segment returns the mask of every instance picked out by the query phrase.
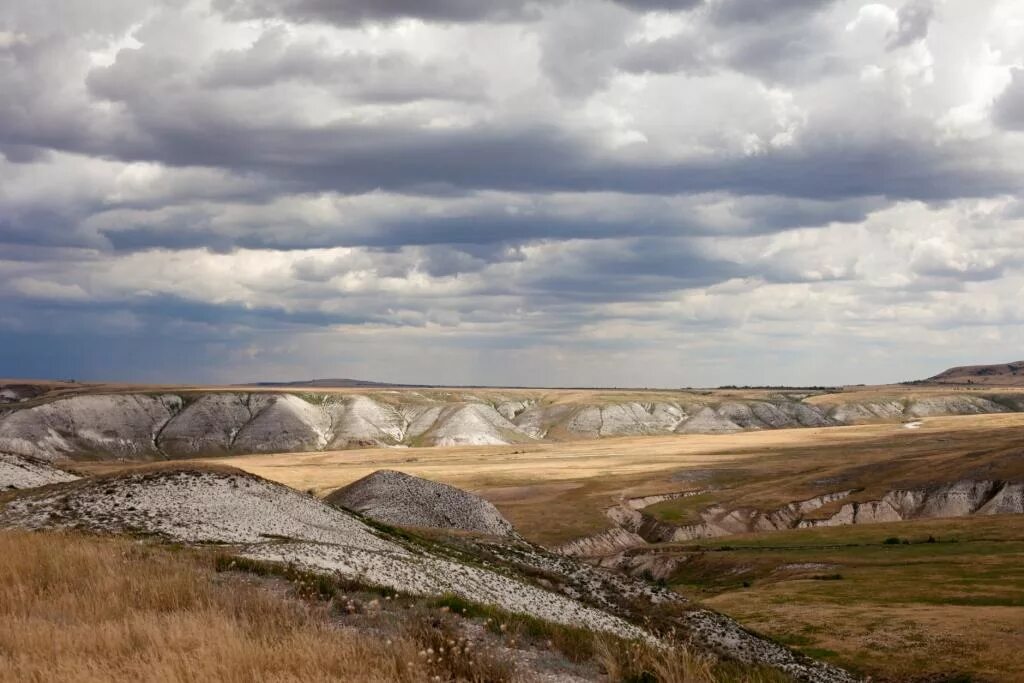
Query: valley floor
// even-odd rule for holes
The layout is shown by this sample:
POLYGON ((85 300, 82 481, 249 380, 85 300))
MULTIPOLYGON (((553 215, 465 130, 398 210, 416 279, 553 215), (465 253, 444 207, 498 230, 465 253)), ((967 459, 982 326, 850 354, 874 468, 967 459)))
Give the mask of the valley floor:
MULTIPOLYGON (((552 546, 610 528, 605 510, 630 498, 686 490, 705 492, 653 504, 644 511, 669 524, 691 523, 707 505, 768 509, 838 490, 853 490, 848 498, 815 511, 810 517, 833 514, 843 501, 876 499, 888 491, 909 486, 931 486, 968 478, 1024 482, 1024 414, 925 418, 912 428, 894 424, 705 435, 626 438, 513 447, 467 447, 245 456, 221 461, 320 495, 378 468, 394 468, 476 491, 495 504, 526 538, 552 546)), ((807 653, 885 681, 963 680, 1024 681, 1024 518, 1018 515, 989 515, 737 535, 672 544, 647 544, 624 552, 635 561, 623 563, 620 555, 592 559, 641 574, 653 568, 658 579, 753 628, 807 653)))
POLYGON ((731 537, 666 551, 682 561, 668 580, 673 586, 751 627, 811 655, 873 676, 875 680, 948 680, 1007 681, 1024 680, 1024 524, 1018 515, 986 518, 939 519, 825 529, 796 530, 766 535, 731 537))
MULTIPOLYGON (((898 424, 772 430, 711 435, 646 436, 510 446, 480 446, 370 449, 316 453, 286 453, 218 458, 208 462, 230 465, 300 490, 323 496, 379 469, 394 469, 475 492, 494 503, 528 540, 554 546, 609 528, 604 509, 623 498, 684 490, 709 489, 708 495, 660 504, 651 509, 674 522, 686 521, 686 514, 712 503, 755 506, 768 509, 842 489, 859 489, 851 500, 874 498, 899 485, 950 482, 969 475, 1024 480, 1024 460, 1014 450, 1024 439, 1024 413, 926 418, 914 430, 898 424)), ((90 472, 123 469, 124 465, 75 463, 90 472)))

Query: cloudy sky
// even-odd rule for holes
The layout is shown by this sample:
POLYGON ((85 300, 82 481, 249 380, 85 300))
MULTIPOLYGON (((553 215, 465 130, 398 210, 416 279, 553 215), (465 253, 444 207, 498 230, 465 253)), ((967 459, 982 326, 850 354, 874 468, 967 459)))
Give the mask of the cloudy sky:
POLYGON ((0 15, 0 376, 224 382, 335 376, 411 382, 658 386, 895 381, 929 375, 952 364, 1024 358, 1024 8, 1017 0, 93 0, 5 0, 0 15))

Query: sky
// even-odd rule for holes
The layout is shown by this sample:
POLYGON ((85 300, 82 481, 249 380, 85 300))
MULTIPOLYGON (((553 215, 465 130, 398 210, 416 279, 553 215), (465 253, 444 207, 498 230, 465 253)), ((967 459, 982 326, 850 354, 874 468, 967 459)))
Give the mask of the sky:
POLYGON ((174 0, 6 0, 0 4, 0 376, 209 383, 341 377, 420 383, 563 386, 680 386, 877 383, 927 377, 951 365, 1024 359, 1024 3, 1012 0, 174 0))

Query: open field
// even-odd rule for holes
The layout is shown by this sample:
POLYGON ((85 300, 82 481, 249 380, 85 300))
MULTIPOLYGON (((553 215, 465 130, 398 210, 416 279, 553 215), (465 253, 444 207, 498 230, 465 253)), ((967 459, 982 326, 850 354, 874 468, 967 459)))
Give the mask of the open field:
POLYGON ((714 502, 771 507, 843 488, 865 487, 862 496, 869 497, 897 485, 946 481, 965 475, 1024 477, 1024 458, 1015 455, 1024 438, 1024 414, 924 418, 919 428, 909 429, 897 424, 762 431, 720 435, 652 436, 510 446, 408 448, 239 456, 210 460, 232 465, 290 486, 323 495, 379 469, 394 469, 472 490, 492 501, 528 538, 551 545, 608 528, 603 510, 619 498, 714 486, 718 488, 696 499, 681 499, 650 508, 668 517, 680 515, 673 506, 696 507, 714 502))
POLYGON ((688 595, 703 596, 703 602, 740 620, 746 625, 811 654, 883 679, 916 680, 931 675, 965 674, 973 680, 1021 680, 1024 676, 1024 527, 1019 516, 941 519, 739 536, 676 547, 658 547, 656 552, 682 560, 668 582, 688 595))
MULTIPOLYGON (((684 525, 709 505, 769 509, 835 491, 854 490, 846 500, 869 500, 901 487, 940 485, 959 479, 1024 481, 1024 414, 924 417, 911 424, 878 424, 838 427, 770 430, 712 435, 647 436, 492 446, 385 448, 315 453, 285 453, 204 459, 205 463, 228 464, 321 496, 379 469, 395 469, 478 492, 493 503, 529 539, 553 546, 612 526, 604 511, 623 499, 679 491, 703 491, 699 495, 654 503, 643 511, 665 521, 684 525)), ((662 568, 661 581, 746 625, 805 652, 882 680, 1020 680, 1024 675, 1024 525, 1021 517, 997 515, 795 530, 642 546, 619 553, 627 560, 619 565, 639 574, 648 558, 662 568)), ((135 467, 124 463, 73 463, 80 472, 93 473, 135 467)), ((837 505, 828 504, 806 517, 830 514, 837 505)))

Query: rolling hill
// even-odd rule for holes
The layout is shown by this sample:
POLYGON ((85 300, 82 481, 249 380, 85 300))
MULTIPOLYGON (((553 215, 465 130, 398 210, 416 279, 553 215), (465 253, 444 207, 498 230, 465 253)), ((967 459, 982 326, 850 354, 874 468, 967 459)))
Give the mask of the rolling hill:
POLYGON ((998 386, 1024 386, 1024 360, 1003 364, 959 366, 948 369, 924 381, 929 383, 998 386))

